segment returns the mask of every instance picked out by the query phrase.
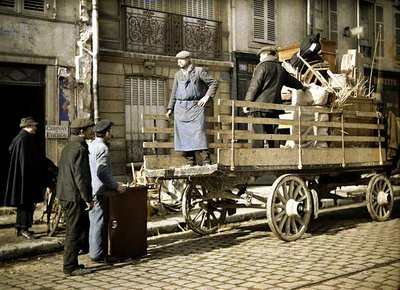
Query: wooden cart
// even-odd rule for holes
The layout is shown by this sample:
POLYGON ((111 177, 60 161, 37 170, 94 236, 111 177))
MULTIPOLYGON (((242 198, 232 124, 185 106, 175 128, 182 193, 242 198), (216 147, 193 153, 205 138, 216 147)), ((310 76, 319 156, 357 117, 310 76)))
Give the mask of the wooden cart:
MULTIPOLYGON (((269 227, 278 238, 287 241, 293 241, 301 237, 306 231, 311 218, 317 218, 321 198, 342 198, 335 195, 335 189, 340 186, 353 185, 367 185, 365 196, 369 213, 374 220, 383 221, 389 219, 393 209, 393 189, 388 177, 394 168, 395 161, 389 159, 386 151, 386 130, 381 113, 377 111, 373 99, 357 97, 346 98, 338 110, 332 107, 282 105, 219 99, 215 117, 207 117, 208 126, 209 146, 212 151, 212 165, 187 167, 185 158, 173 151, 173 120, 169 121, 164 115, 148 114, 142 116, 143 124, 143 133, 152 134, 152 142, 144 142, 144 148, 151 153, 144 156, 144 173, 148 178, 165 179, 183 178, 187 180, 187 186, 182 197, 182 211, 188 225, 194 231, 200 234, 214 233, 224 222, 227 215, 234 213, 237 208, 265 208, 269 227), (237 116, 243 107, 284 111, 297 117, 289 119, 255 118, 247 116, 237 116), (266 198, 249 191, 246 187, 258 178, 267 175, 277 176, 266 198), (290 133, 276 134, 253 134, 251 129, 254 124, 274 124, 291 128, 290 133), (281 148, 251 148, 254 140, 280 141, 281 148), (317 134, 320 129, 329 133, 317 134)), ((317 82, 329 88, 332 97, 339 95, 322 75, 322 69, 332 76, 328 65, 310 64, 303 60, 309 70, 301 77, 308 82, 317 82)), ((348 91, 354 95, 355 90, 348 91)))
MULTIPOLYGON (((184 192, 182 203, 182 211, 188 225, 194 231, 200 234, 214 233, 224 222, 227 214, 232 213, 238 208, 265 208, 269 226, 274 234, 279 238, 286 241, 294 241, 303 235, 311 219, 318 216, 319 203, 322 198, 336 198, 334 190, 339 186, 350 185, 367 185, 366 198, 369 213, 374 220, 383 221, 389 219, 393 208, 393 189, 388 176, 393 168, 393 160, 388 160, 385 147, 385 130, 381 114, 373 110, 361 111, 354 107, 347 106, 351 109, 335 110, 327 108, 269 104, 228 100, 218 100, 219 113, 230 110, 231 114, 220 114, 208 119, 210 126, 208 133, 214 141, 209 144, 213 152, 213 165, 187 167, 185 157, 173 153, 173 134, 172 121, 168 121, 164 115, 143 115, 144 127, 143 132, 153 134, 154 141, 144 143, 144 147, 152 150, 154 154, 144 155, 144 175, 158 179, 167 179, 182 178, 187 179, 187 186, 184 192), (311 135, 304 135, 294 132, 290 134, 253 134, 245 127, 255 123, 262 124, 275 124, 291 126, 300 130, 306 126, 329 128, 331 133, 325 136, 311 135), (244 107, 283 110, 296 113, 300 117, 296 120, 243 117, 236 116, 237 109, 244 107), (273 175, 278 176, 272 186, 267 199, 247 190, 247 185, 256 179, 265 175, 273 175), (283 143, 289 140, 295 141, 295 148, 251 148, 251 140, 277 140, 283 143), (330 121, 302 120, 305 115, 331 114, 330 121), (328 148, 302 147, 304 143, 315 142, 327 142, 328 148), (160 148, 164 150, 170 150, 171 154, 156 154, 160 148), (158 133, 163 135, 163 141, 156 141, 158 133), (159 122, 166 122, 170 125, 159 126, 159 122), (169 139, 164 137, 169 134, 169 139)), ((372 100, 353 99, 354 103, 373 104, 372 100)))

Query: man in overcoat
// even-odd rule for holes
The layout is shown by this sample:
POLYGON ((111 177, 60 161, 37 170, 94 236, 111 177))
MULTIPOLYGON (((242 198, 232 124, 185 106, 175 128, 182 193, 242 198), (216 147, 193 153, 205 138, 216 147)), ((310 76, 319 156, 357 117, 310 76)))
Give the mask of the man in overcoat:
POLYGON ((218 82, 208 74, 206 70, 201 67, 194 66, 191 62, 191 54, 187 51, 182 51, 175 55, 180 69, 174 76, 174 81, 170 99, 167 108, 167 118, 174 112, 174 146, 176 151, 184 151, 189 165, 196 165, 195 152, 199 151, 202 158, 203 165, 209 165, 211 162, 206 133, 205 106, 208 101, 214 97, 218 88, 218 82))
POLYGON ((57 183, 57 196, 64 211, 66 222, 66 229, 64 245, 63 272, 67 275, 75 276, 90 273, 91 269, 85 269, 83 265, 78 264, 78 256, 80 252, 88 252, 88 241, 89 221, 88 212, 93 208, 91 178, 89 163, 89 156, 88 145, 86 140, 91 138, 94 124, 91 120, 77 118, 71 122, 71 136, 69 142, 62 151, 59 163, 59 169, 57 183))
MULTIPOLYGON (((257 54, 260 58, 260 62, 254 70, 252 78, 247 92, 245 97, 245 101, 279 104, 283 103, 281 95, 282 86, 285 86, 297 89, 305 89, 306 87, 298 80, 287 72, 277 58, 277 49, 273 46, 267 46, 260 49, 257 54)), ((248 110, 250 109, 245 106, 243 109, 244 113, 251 113, 252 117, 275 118, 279 118, 279 114, 285 113, 279 110, 257 109, 248 110)), ((275 124, 267 125, 259 124, 253 124, 253 129, 256 134, 261 134, 265 133, 270 134, 277 134, 278 126, 275 124)), ((263 140, 259 141, 253 141, 253 148, 264 148, 263 140)), ((276 141, 268 141, 268 147, 270 148, 279 147, 276 141)))
POLYGON ((9 151, 11 156, 5 194, 4 206, 17 207, 16 222, 15 227, 17 236, 21 236, 28 239, 34 239, 35 237, 33 232, 29 230, 32 225, 35 203, 42 202, 44 199, 43 191, 45 187, 43 163, 44 155, 42 159, 37 147, 36 141, 34 136, 37 130, 38 123, 31 117, 21 118, 20 126, 21 130, 17 136, 13 140, 9 147, 9 151))

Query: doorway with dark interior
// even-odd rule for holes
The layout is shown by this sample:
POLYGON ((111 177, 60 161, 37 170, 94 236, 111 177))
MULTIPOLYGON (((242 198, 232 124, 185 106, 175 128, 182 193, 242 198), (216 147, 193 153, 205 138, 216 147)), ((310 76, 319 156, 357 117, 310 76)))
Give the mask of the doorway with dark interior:
POLYGON ((30 67, 18 65, 13 66, 9 64, 5 65, 0 63, 0 90, 3 101, 3 113, 0 117, 1 119, 3 140, 0 143, 0 166, 2 167, 0 181, 0 206, 3 206, 4 195, 5 191, 10 159, 8 148, 14 137, 21 131, 20 124, 21 118, 31 116, 39 123, 37 131, 35 135, 41 154, 45 155, 45 95, 44 72, 44 67, 38 66, 34 66, 30 67), (20 72, 30 70, 33 75, 41 74, 33 78, 23 78, 20 72), (8 69, 8 73, 4 73, 8 69))

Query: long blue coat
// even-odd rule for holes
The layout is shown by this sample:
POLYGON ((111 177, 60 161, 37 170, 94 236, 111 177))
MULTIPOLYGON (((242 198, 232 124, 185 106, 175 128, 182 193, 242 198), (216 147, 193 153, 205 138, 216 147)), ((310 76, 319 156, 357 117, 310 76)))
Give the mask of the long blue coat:
POLYGON ((174 112, 174 146, 176 151, 193 151, 197 150, 208 149, 208 145, 206 131, 205 108, 197 105, 198 101, 203 97, 207 95, 213 98, 218 87, 218 82, 213 78, 201 67, 190 67, 189 74, 185 75, 181 68, 174 76, 174 82, 169 103, 167 108, 174 112))

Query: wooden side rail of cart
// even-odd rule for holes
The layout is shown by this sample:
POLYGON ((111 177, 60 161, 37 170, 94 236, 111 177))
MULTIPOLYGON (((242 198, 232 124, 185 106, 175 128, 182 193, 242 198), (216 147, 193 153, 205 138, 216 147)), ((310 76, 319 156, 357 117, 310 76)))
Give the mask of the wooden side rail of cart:
MULTIPOLYGON (((384 146, 385 139, 379 113, 372 110, 365 111, 355 110, 334 110, 325 107, 270 104, 220 99, 218 103, 219 112, 226 112, 228 108, 232 114, 219 114, 215 117, 208 117, 207 120, 212 126, 208 131, 209 136, 214 140, 209 144, 214 153, 213 162, 228 167, 232 170, 239 167, 251 167, 258 168, 276 166, 301 169, 308 166, 321 165, 336 165, 342 167, 367 164, 372 165, 382 165, 386 160, 386 154, 384 146), (237 111, 244 107, 259 109, 280 110, 297 114, 298 118, 294 120, 267 118, 256 118, 249 116, 237 116, 237 111), (292 127, 292 134, 254 134, 251 129, 253 124, 273 124, 292 127), (277 140, 282 144, 281 148, 252 148, 253 140, 277 140), (322 136, 314 134, 306 135, 301 133, 304 128, 329 128, 329 134, 322 136), (327 142, 328 146, 322 149, 311 146, 306 148, 303 146, 304 142, 327 142), (320 114, 329 114, 329 121, 319 121, 313 118, 304 118, 320 114), (283 146, 290 139, 296 145, 292 148, 283 146)), ((169 127, 160 128, 156 127, 143 127, 143 133, 152 133, 154 138, 152 142, 144 142, 144 149, 169 148, 170 154, 146 154, 144 162, 145 169, 162 169, 175 168, 186 164, 185 157, 173 153, 173 131, 172 122, 170 121, 169 127), (168 141, 163 140, 158 141, 156 137, 160 133, 169 135, 168 141)), ((167 117, 160 115, 142 115, 143 120, 163 120, 167 123, 167 117)))
POLYGON ((228 166, 232 169, 238 166, 291 166, 295 165, 300 169, 306 165, 329 164, 340 164, 343 168, 352 163, 362 163, 369 164, 374 163, 381 164, 387 159, 383 145, 385 140, 383 132, 384 127, 381 123, 380 113, 373 111, 333 110, 325 107, 309 106, 299 106, 271 104, 226 100, 219 100, 219 106, 229 106, 232 112, 232 116, 219 115, 219 120, 222 126, 230 124, 232 129, 230 133, 219 132, 218 138, 224 142, 234 142, 246 140, 250 142, 254 140, 277 140, 281 142, 291 140, 297 145, 293 148, 239 148, 219 148, 217 154, 217 163, 228 166), (298 117, 296 120, 286 120, 270 118, 263 118, 241 117, 235 116, 234 112, 243 107, 259 109, 280 110, 296 113, 298 117), (272 124, 292 126, 292 134, 255 134, 246 130, 234 129, 240 124, 272 124), (329 128, 329 134, 323 136, 315 134, 303 135, 302 130, 307 127, 320 128, 329 128), (307 141, 326 142, 329 147, 322 149, 312 147, 303 148, 302 144, 307 141), (319 114, 329 114, 329 121, 310 120, 302 116, 318 115, 319 114))

